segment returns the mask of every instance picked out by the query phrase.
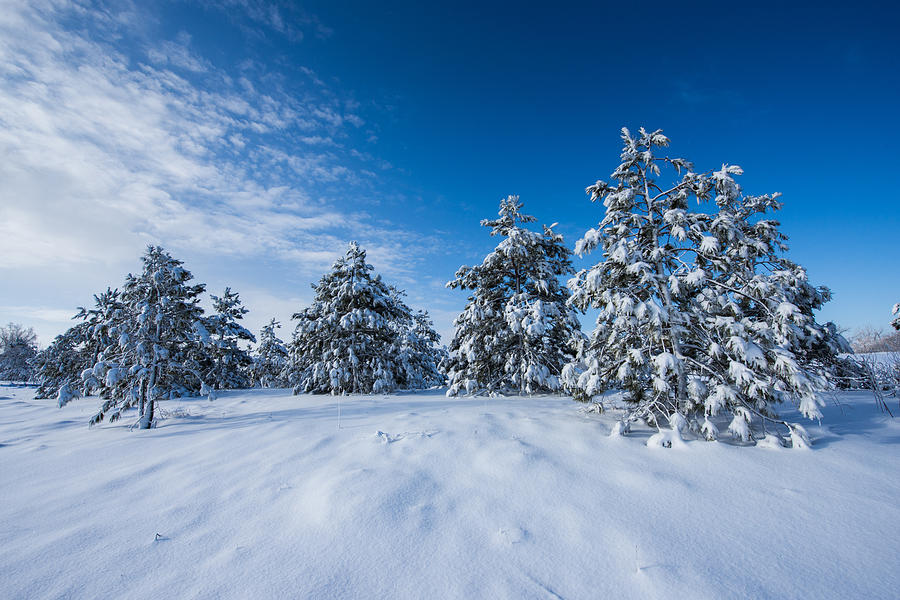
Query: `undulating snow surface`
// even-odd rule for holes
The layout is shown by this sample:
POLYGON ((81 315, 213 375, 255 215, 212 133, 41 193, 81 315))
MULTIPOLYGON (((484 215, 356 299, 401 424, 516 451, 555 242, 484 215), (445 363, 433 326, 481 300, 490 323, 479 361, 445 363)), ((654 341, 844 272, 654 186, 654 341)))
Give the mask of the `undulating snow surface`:
POLYGON ((52 400, 32 400, 30 389, 0 387, 0 595, 5 598, 685 598, 897 598, 900 588, 900 422, 882 416, 867 393, 840 395, 841 407, 829 400, 822 426, 808 426, 814 445, 812 451, 691 441, 671 449, 646 447, 651 430, 638 430, 623 438, 607 437, 617 415, 584 414, 566 398, 446 399, 441 392, 342 398, 339 422, 337 398, 267 390, 223 393, 217 400, 193 399, 162 404, 169 417, 154 430, 129 430, 129 419, 88 429, 86 422, 99 405, 96 398, 80 399, 58 410, 52 400))

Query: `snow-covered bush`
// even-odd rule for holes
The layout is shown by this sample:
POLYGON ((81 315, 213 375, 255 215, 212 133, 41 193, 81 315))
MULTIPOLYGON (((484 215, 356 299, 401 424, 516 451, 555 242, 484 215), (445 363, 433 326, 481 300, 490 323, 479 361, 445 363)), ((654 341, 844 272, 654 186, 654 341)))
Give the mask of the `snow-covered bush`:
MULTIPOLYGON (((779 209, 778 195, 745 196, 734 178, 743 172, 739 167, 726 165, 716 171, 697 173, 688 161, 655 154, 670 143, 661 131, 647 132, 642 128, 636 137, 623 128, 622 164, 612 173, 612 184, 600 180, 586 189, 593 201, 602 201, 606 213, 598 228, 590 229, 576 245, 578 255, 602 251, 602 261, 580 272, 569 282, 574 307, 600 309, 590 344, 583 345, 577 361, 566 371, 565 385, 591 397, 608 385, 627 389, 631 417, 656 422, 659 416, 683 415, 694 422, 721 414, 731 415, 730 432, 744 439, 751 435, 751 421, 763 419, 794 427, 778 418, 774 409, 782 400, 795 400, 801 413, 809 418, 821 417, 817 390, 825 386, 836 354, 848 348, 833 326, 819 325, 813 315, 831 296, 827 288, 811 286, 803 268, 784 257, 786 238, 767 214, 779 209)), ((707 425, 704 436, 716 437, 707 425)))
POLYGON ((900 352, 874 352, 870 353, 858 353, 843 357, 843 362, 855 365, 856 376, 848 387, 859 389, 871 390, 875 398, 877 406, 883 411, 893 416, 893 411, 887 403, 886 397, 900 397, 900 352))
POLYGON ((569 291, 559 283, 559 276, 572 274, 571 251, 563 245, 563 237, 546 226, 540 234, 521 226, 537 219, 521 212, 522 204, 516 195, 501 200, 498 219, 482 221, 480 225, 491 228, 491 236, 503 236, 502 240, 479 266, 462 266, 447 286, 473 291, 464 310, 454 321, 456 330, 444 368, 449 378, 448 396, 463 393, 530 393, 559 390, 562 367, 574 357, 574 348, 581 336, 579 323, 572 308, 567 305, 569 291))
POLYGON ((865 326, 854 333, 852 337, 852 351, 859 354, 860 353, 864 354, 882 352, 900 352, 900 331, 896 331, 892 329, 886 331, 882 329, 871 326, 865 326))
POLYGON ((287 373, 295 392, 330 393, 386 393, 405 386, 418 387, 427 385, 441 356, 434 345, 437 333, 416 334, 417 329, 430 329, 427 319, 417 322, 401 297, 403 293, 385 283, 379 275, 372 276, 373 267, 365 262, 366 252, 355 242, 351 242, 344 257, 340 258, 315 286, 315 297, 311 306, 293 315, 297 323, 290 347, 291 360, 287 373))

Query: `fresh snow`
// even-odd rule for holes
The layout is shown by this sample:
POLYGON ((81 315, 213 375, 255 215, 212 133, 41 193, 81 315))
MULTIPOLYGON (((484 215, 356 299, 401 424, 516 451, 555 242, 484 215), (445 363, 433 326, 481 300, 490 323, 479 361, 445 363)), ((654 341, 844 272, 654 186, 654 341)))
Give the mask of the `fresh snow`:
POLYGON ((56 399, 33 400, 33 388, 0 387, 0 585, 3 598, 681 598, 896 598, 900 582, 900 423, 881 414, 868 393, 846 393, 825 402, 823 423, 807 426, 812 450, 791 450, 771 436, 755 447, 743 447, 723 433, 717 443, 634 425, 625 437, 609 435, 622 412, 594 413, 564 397, 446 399, 441 390, 388 396, 293 396, 286 390, 227 391, 211 402, 204 398, 161 402, 159 427, 147 431, 128 428, 138 418, 131 409, 117 423, 86 427, 100 401, 82 397, 56 409, 56 399))

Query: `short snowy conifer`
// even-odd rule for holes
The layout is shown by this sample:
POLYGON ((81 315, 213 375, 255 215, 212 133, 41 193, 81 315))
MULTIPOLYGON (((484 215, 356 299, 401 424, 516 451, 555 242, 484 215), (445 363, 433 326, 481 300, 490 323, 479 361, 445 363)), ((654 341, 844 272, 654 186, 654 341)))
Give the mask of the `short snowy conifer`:
POLYGON ((413 328, 411 310, 403 303, 397 290, 383 282, 380 275, 372 276, 373 267, 365 262, 366 252, 355 242, 351 242, 344 257, 339 259, 314 287, 315 298, 311 306, 292 316, 297 322, 293 340, 290 345, 291 361, 289 372, 296 392, 329 393, 378 393, 389 392, 409 382, 411 364, 429 358, 420 354, 410 356, 409 333, 413 328))
POLYGON ((442 385, 445 379, 439 367, 446 357, 446 350, 439 345, 440 339, 427 312, 419 311, 411 315, 411 319, 404 319, 398 323, 398 345, 397 349, 399 362, 402 366, 399 372, 398 387, 404 389, 424 389, 442 385))
POLYGON ((7 326, 0 328, 0 380, 6 380, 16 382, 30 382, 33 376, 31 362, 37 352, 37 338, 33 330, 14 323, 9 323, 7 326))
POLYGON ((894 315, 894 318, 892 322, 892 325, 895 329, 900 330, 900 303, 896 303, 893 307, 892 311, 894 315))
MULTIPOLYGON (((39 352, 31 361, 34 369, 34 379, 38 386, 35 393, 36 399, 56 398, 61 387, 68 385, 70 389, 81 390, 81 373, 94 363, 82 351, 83 342, 87 337, 87 327, 85 323, 79 323, 56 337, 48 347, 39 352)), ((67 394, 66 403, 72 398, 73 394, 67 394)))
POLYGON ((205 288, 204 284, 190 285, 191 273, 182 267, 182 262, 175 259, 161 248, 150 246, 142 258, 143 270, 139 275, 128 274, 121 296, 122 309, 114 311, 103 324, 114 342, 104 350, 86 377, 94 377, 101 381, 109 396, 90 423, 96 423, 106 418, 114 422, 124 410, 133 407, 138 407, 140 428, 152 427, 156 402, 161 399, 198 393, 202 382, 201 366, 197 360, 198 328, 203 326, 203 311, 198 302, 205 288))
POLYGON ((200 359, 202 379, 208 388, 217 390, 246 388, 252 385, 249 369, 253 361, 247 349, 241 347, 240 343, 255 342, 255 336, 238 322, 249 311, 242 305, 238 294, 227 287, 221 297, 211 295, 215 313, 205 318, 195 328, 201 340, 204 356, 200 359))
POLYGON ((289 361, 289 353, 283 341, 277 337, 276 330, 282 326, 274 317, 270 322, 261 329, 258 346, 253 356, 253 363, 251 367, 251 374, 255 385, 265 388, 271 388, 286 387, 288 384, 284 373, 289 361))
POLYGON ((462 266, 447 287, 472 290, 465 309, 454 321, 456 329, 444 367, 449 379, 448 396, 463 393, 533 393, 559 390, 561 369, 570 360, 581 335, 577 318, 566 302, 570 292, 559 283, 559 276, 572 274, 571 252, 564 246, 562 236, 545 226, 542 233, 533 232, 522 226, 537 219, 521 212, 522 204, 516 195, 501 200, 498 219, 482 221, 480 225, 491 228, 491 235, 503 238, 494 250, 484 258, 482 264, 472 267, 462 266))
POLYGON ((804 269, 783 257, 785 236, 778 231, 779 224, 765 215, 780 208, 776 195, 745 196, 733 178, 743 172, 734 165, 700 175, 686 160, 657 156, 657 149, 668 146, 668 140, 660 131, 632 133, 623 128, 622 164, 612 173, 612 183, 599 181, 586 189, 594 201, 602 200, 606 213, 598 228, 589 230, 575 248, 582 255, 600 248, 603 261, 577 274, 569 283, 575 307, 599 309, 596 328, 576 362, 567 367, 564 379, 568 389, 592 396, 611 386, 623 388, 632 404, 631 418, 644 418, 653 423, 680 413, 692 419, 694 428, 708 439, 715 439, 719 429, 709 420, 717 415, 730 415, 729 432, 749 440, 753 420, 772 421, 794 428, 776 417, 774 406, 785 399, 794 399, 803 415, 813 419, 821 416, 816 390, 824 385, 835 354, 846 345, 834 328, 817 324, 812 313, 831 297, 827 289, 809 285, 804 269), (692 199, 701 204, 713 200, 714 206, 703 213, 691 207, 692 199))
POLYGON ((122 306, 118 290, 108 290, 94 297, 94 307, 89 309, 81 307, 73 318, 82 321, 59 336, 33 360, 37 387, 36 398, 58 398, 61 406, 79 395, 94 393, 104 394, 104 386, 102 381, 93 376, 93 368, 103 350, 116 342, 109 330, 111 322, 122 315, 122 306), (60 395, 60 389, 65 387, 66 391, 60 395))

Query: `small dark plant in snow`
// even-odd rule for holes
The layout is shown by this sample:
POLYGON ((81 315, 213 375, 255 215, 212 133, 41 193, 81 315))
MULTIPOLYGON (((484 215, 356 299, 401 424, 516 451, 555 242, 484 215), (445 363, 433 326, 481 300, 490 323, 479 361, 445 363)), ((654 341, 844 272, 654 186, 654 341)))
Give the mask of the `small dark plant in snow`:
POLYGON ((606 213, 598 228, 589 230, 576 246, 578 255, 601 251, 602 261, 578 273, 569 283, 574 307, 600 309, 595 330, 577 359, 563 374, 568 389, 591 397, 611 385, 625 390, 630 404, 627 419, 670 424, 676 432, 688 427, 709 440, 720 435, 712 418, 721 415, 730 417, 729 432, 745 441, 752 437, 752 423, 779 423, 802 444, 802 428, 777 417, 776 405, 792 399, 805 417, 821 418, 818 390, 826 386, 836 354, 847 347, 834 328, 817 324, 813 313, 831 298, 828 288, 811 286, 803 268, 784 257, 786 238, 768 215, 779 209, 778 195, 746 196, 734 178, 743 172, 736 166, 723 165, 719 170, 699 174, 687 160, 657 155, 670 142, 661 132, 640 130, 636 137, 623 128, 621 161, 608 182, 600 180, 586 189, 593 201, 602 201, 606 213), (691 207, 704 204, 705 213, 691 207))

